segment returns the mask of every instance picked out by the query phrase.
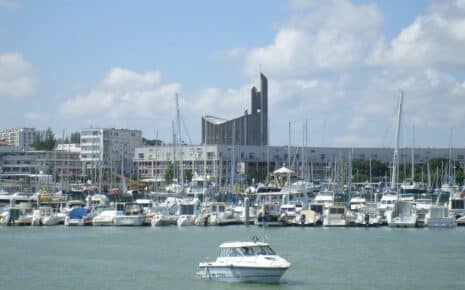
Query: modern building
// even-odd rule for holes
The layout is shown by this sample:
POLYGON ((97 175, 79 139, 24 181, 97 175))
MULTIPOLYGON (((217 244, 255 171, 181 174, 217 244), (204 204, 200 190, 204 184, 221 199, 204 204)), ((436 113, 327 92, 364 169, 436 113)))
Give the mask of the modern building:
MULTIPOLYGON (((135 169, 140 179, 154 179, 159 180, 164 178, 166 168, 176 160, 177 167, 180 168, 179 160, 182 160, 184 169, 192 169, 198 175, 203 176, 205 167, 207 176, 222 184, 228 184, 234 174, 234 179, 242 178, 248 175, 253 175, 258 172, 270 172, 282 166, 287 166, 294 170, 297 175, 309 179, 311 174, 314 179, 325 178, 328 173, 328 167, 335 162, 343 160, 347 161, 351 155, 353 159, 374 160, 389 164, 393 157, 393 148, 348 148, 326 147, 290 147, 290 151, 287 146, 242 146, 214 145, 176 146, 176 150, 171 144, 166 146, 136 148, 134 158, 135 169), (288 164, 291 159, 290 166, 288 164)), ((415 153, 415 162, 421 164, 435 158, 449 158, 449 148, 416 148, 415 153)), ((465 163, 465 148, 453 148, 451 152, 451 159, 465 163)), ((403 163, 409 163, 411 159, 411 149, 404 148, 400 150, 399 160, 403 163)))
POLYGON ((17 149, 3 152, 0 152, 0 171, 2 179, 20 179, 29 175, 38 174, 49 174, 55 177, 56 182, 61 178, 76 180, 82 175, 82 164, 79 158, 79 153, 60 150, 47 151, 41 150, 22 151, 17 149))
POLYGON ((68 144, 57 144, 57 145, 56 149, 59 150, 72 152, 81 154, 80 153, 81 151, 81 147, 79 143, 72 143, 68 144))
POLYGON ((33 128, 15 128, 13 129, 0 129, 0 139, 4 139, 6 143, 10 145, 18 148, 21 150, 30 150, 35 139, 38 135, 38 131, 33 128))
POLYGON ((260 74, 260 91, 257 90, 255 86, 251 89, 251 110, 250 114, 247 109, 243 116, 231 120, 210 116, 206 116, 202 117, 202 143, 210 144, 233 145, 268 145, 269 140, 268 137, 268 81, 264 74, 260 74))
POLYGON ((139 130, 104 128, 88 128, 80 130, 80 142, 81 146, 80 153, 80 157, 87 175, 94 173, 102 168, 106 170, 108 169, 118 173, 122 167, 126 176, 131 174, 133 169, 133 164, 132 160, 134 155, 135 148, 142 146, 142 132, 139 130))

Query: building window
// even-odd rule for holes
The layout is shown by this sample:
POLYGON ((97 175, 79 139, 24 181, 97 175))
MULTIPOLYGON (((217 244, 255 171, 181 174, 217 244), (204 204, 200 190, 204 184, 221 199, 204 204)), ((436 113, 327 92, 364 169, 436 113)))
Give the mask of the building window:
POLYGON ((144 157, 144 153, 139 153, 138 156, 139 159, 143 159, 144 157))

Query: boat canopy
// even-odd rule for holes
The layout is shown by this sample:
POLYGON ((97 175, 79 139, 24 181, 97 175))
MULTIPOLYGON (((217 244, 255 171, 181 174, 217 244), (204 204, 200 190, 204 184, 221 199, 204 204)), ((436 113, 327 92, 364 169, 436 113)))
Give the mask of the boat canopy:
POLYGON ((71 218, 76 219, 81 218, 88 214, 89 212, 90 211, 86 208, 82 207, 76 207, 71 210, 68 215, 71 218))
POLYGON ((282 167, 278 169, 273 172, 275 175, 286 174, 295 174, 295 171, 292 170, 288 168, 283 166, 284 167, 282 167))
POLYGON ((223 248, 229 248, 246 247, 254 247, 265 246, 269 246, 269 244, 261 242, 227 242, 222 244, 218 247, 223 248))

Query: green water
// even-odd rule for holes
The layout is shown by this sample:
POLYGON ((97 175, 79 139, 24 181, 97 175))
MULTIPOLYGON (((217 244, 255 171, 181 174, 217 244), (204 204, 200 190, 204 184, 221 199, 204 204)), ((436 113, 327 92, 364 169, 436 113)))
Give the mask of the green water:
POLYGON ((231 227, 194 227, 179 229, 175 227, 158 228, 84 227, 69 228, 63 227, 0 227, 0 289, 198 289, 416 289, 465 289, 465 228, 441 230, 421 229, 358 228, 338 229, 310 228, 286 228, 266 229, 266 236, 276 251, 291 262, 292 266, 283 278, 283 283, 279 285, 266 285, 238 283, 223 283, 200 280, 195 275, 198 263, 208 257, 216 257, 217 246, 224 241, 245 240, 263 232, 255 227, 235 226, 231 227))

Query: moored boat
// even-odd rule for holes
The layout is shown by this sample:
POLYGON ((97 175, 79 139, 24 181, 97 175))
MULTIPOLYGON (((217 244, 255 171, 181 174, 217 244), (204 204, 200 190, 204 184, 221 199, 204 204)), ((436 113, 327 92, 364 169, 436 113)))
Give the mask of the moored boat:
POLYGON ((288 261, 277 255, 275 251, 266 243, 255 241, 250 242, 234 242, 224 243, 220 245, 220 251, 219 255, 215 261, 207 262, 203 262, 199 264, 200 271, 198 272, 199 276, 205 279, 212 280, 232 282, 280 283, 281 278, 291 265, 288 261))

